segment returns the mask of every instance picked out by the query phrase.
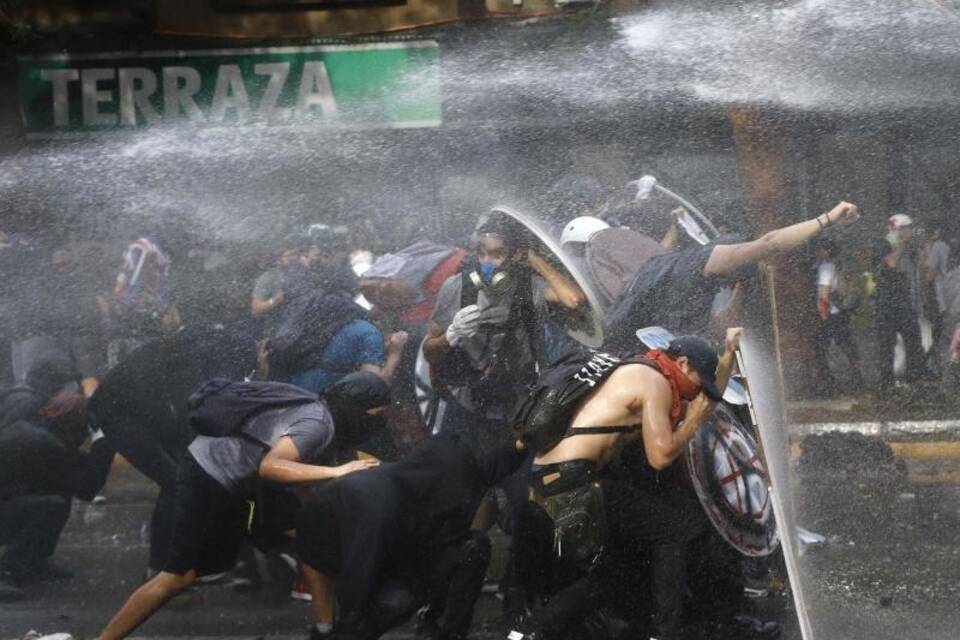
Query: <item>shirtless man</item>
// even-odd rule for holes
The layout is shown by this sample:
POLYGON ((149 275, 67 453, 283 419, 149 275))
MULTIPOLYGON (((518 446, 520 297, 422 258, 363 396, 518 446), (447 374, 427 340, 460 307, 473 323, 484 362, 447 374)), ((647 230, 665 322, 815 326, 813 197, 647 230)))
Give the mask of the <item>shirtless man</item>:
MULTIPOLYGON (((616 485, 628 483, 620 479, 599 481, 598 470, 607 462, 619 441, 640 438, 648 466, 658 475, 673 472, 672 466, 699 428, 709 418, 730 377, 742 329, 728 329, 723 354, 718 358, 712 345, 700 337, 686 336, 674 339, 666 350, 652 350, 636 362, 621 363, 583 402, 575 412, 570 427, 558 444, 549 450, 536 452, 529 479, 529 501, 522 525, 524 529, 521 573, 536 591, 549 592, 570 584, 590 572, 606 543, 608 531, 627 538, 647 540, 646 530, 632 536, 635 524, 641 530, 659 506, 644 498, 627 505, 616 485), (607 498, 610 491, 618 497, 613 502, 607 498)), ((567 601, 562 608, 562 620, 531 620, 526 634, 520 633, 510 638, 559 638, 573 621, 570 616, 578 608, 567 601)), ((661 568, 654 560, 653 577, 655 592, 658 582, 683 582, 684 576, 674 563, 664 563, 661 568)), ((682 523, 667 523, 658 534, 669 537, 682 523)), ((589 612, 592 606, 580 600, 581 612, 589 612)), ((684 544, 683 536, 677 536, 677 543, 684 544)))

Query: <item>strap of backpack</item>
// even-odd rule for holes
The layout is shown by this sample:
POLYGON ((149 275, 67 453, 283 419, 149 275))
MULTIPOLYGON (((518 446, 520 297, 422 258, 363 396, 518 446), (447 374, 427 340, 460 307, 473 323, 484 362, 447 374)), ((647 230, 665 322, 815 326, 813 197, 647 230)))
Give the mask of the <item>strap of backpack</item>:
MULTIPOLYGON (((564 432, 563 439, 577 435, 593 435, 612 434, 627 433, 633 431, 636 425, 631 426, 601 426, 579 427, 570 427, 564 432)), ((659 367, 654 361, 639 356, 622 361, 620 364, 641 364, 655 369, 659 371, 659 367)))
POLYGON ((635 426, 622 426, 601 426, 579 427, 569 427, 564 434, 564 438, 579 435, 596 435, 605 434, 626 433, 633 430, 635 426))

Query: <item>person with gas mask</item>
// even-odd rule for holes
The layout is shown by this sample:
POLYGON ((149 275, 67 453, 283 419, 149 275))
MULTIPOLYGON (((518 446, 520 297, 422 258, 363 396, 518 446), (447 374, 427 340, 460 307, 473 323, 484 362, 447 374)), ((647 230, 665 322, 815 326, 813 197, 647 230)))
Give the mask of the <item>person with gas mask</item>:
POLYGON ((461 640, 467 637, 473 613, 491 555, 490 542, 485 532, 470 529, 474 513, 486 491, 519 468, 525 456, 519 443, 505 443, 483 454, 456 439, 442 434, 423 443, 407 457, 362 474, 354 474, 322 486, 306 499, 297 528, 297 549, 304 565, 304 574, 313 596, 311 638, 374 639, 406 620, 419 607, 417 637, 423 640, 461 640))
POLYGON ((453 410, 449 409, 442 430, 485 449, 510 437, 504 424, 522 388, 536 378, 537 365, 543 365, 543 326, 550 313, 557 309, 573 312, 584 303, 584 294, 575 283, 529 246, 528 233, 522 225, 504 214, 494 213, 476 228, 476 259, 466 262, 463 270, 447 279, 441 287, 423 348, 436 387, 444 388, 454 397, 453 410))
POLYGON ((174 536, 169 556, 163 570, 136 590, 100 634, 101 640, 111 640, 129 635, 170 599, 192 585, 198 576, 221 572, 232 567, 252 516, 248 509, 248 502, 256 502, 262 483, 294 487, 304 487, 376 466, 376 460, 358 460, 334 466, 337 449, 361 442, 384 427, 382 415, 390 401, 389 387, 378 375, 368 372, 357 372, 347 376, 330 387, 322 398, 258 411, 241 423, 232 434, 219 436, 199 435, 191 443, 180 467, 176 486, 174 536))
MULTIPOLYGON (((449 397, 440 432, 459 439, 479 451, 487 451, 502 443, 512 441, 506 422, 520 393, 536 379, 538 369, 546 364, 545 330, 552 313, 573 313, 584 303, 585 295, 576 284, 530 247, 528 230, 521 224, 503 213, 493 213, 476 227, 476 254, 459 273, 447 279, 440 290, 423 350, 431 369, 431 379, 434 389, 449 397)), ((516 473, 502 483, 508 506, 505 528, 509 530, 513 513, 523 502, 525 495, 521 474, 516 473)), ((521 615, 525 605, 523 596, 502 585, 505 591, 504 608, 508 619, 521 615)), ((489 528, 492 517, 492 506, 489 501, 478 516, 476 528, 489 528)), ((506 584, 512 583, 512 563, 508 563, 506 584)))

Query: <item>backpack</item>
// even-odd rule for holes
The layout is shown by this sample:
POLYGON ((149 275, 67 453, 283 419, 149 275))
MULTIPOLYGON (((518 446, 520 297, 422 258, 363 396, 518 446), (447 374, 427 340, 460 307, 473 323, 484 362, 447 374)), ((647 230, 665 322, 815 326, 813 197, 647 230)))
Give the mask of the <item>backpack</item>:
POLYGON ((621 365, 635 363, 645 364, 656 368, 654 362, 640 358, 620 359, 607 353, 592 351, 576 351, 564 357, 542 373, 537 382, 526 396, 519 401, 511 419, 511 427, 514 437, 522 441, 527 448, 542 454, 554 448, 561 440, 571 435, 587 433, 619 433, 629 431, 632 427, 608 427, 604 426, 573 428, 569 427, 575 413, 587 395, 595 389, 621 365))
POLYGON ((201 383, 189 397, 187 403, 189 410, 189 423, 198 434, 213 437, 221 437, 237 434, 246 421, 262 411, 310 403, 319 400, 317 395, 290 384, 263 381, 236 382, 225 378, 214 378, 201 383))

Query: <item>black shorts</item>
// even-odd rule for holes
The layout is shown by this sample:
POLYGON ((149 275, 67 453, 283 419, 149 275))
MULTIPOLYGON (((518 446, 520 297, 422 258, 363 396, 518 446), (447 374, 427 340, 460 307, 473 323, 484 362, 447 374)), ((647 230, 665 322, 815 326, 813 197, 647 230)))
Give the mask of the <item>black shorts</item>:
POLYGON ((247 505, 243 499, 230 493, 219 483, 205 472, 189 452, 184 457, 178 472, 175 500, 173 508, 173 527, 170 556, 163 569, 167 572, 182 575, 194 568, 199 576, 226 571, 232 568, 246 533, 247 505))

